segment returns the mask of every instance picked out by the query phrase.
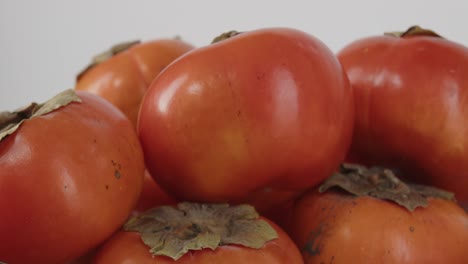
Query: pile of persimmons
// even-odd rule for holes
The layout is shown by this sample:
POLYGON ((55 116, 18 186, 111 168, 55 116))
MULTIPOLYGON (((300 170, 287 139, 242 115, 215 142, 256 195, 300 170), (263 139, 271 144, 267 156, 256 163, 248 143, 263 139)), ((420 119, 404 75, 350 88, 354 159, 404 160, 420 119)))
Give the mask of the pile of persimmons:
POLYGON ((121 43, 94 57, 91 64, 77 76, 75 88, 64 91, 47 101, 0 114, 0 263, 23 264, 214 263, 333 263, 468 264, 468 114, 468 48, 427 29, 414 26, 405 31, 382 34, 357 40, 335 53, 317 38, 305 32, 289 28, 267 28, 241 32, 231 31, 220 35, 207 45, 196 47, 179 38, 121 43))

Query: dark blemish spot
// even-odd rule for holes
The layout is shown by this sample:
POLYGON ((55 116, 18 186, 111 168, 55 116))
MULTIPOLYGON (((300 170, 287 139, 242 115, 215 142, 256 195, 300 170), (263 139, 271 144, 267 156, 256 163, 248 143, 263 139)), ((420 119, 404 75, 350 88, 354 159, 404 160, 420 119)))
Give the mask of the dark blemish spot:
POLYGON ((122 167, 123 166, 119 163, 113 160, 111 160, 111 162, 114 168, 116 168, 120 170, 122 167))
POLYGON ((96 143, 97 143, 97 139, 93 139, 93 142, 96 143))
POLYGON ((305 244, 302 250, 304 252, 311 256, 313 256, 320 255, 321 251, 321 245, 319 240, 322 234, 324 228, 321 224, 316 230, 312 230, 309 234, 305 244))
POLYGON ((109 189, 109 185, 105 185, 105 189, 108 190, 109 189))
POLYGON ((416 229, 412 226, 409 227, 410 232, 414 232, 415 230, 416 229))
POLYGON ((239 109, 237 112, 237 116, 240 117, 241 113, 241 111, 239 109))
POLYGON ((67 189, 69 187, 66 185, 64 185, 64 189, 67 189))
POLYGON ((121 174, 119 170, 115 170, 114 173, 115 178, 120 179, 121 178, 121 174))

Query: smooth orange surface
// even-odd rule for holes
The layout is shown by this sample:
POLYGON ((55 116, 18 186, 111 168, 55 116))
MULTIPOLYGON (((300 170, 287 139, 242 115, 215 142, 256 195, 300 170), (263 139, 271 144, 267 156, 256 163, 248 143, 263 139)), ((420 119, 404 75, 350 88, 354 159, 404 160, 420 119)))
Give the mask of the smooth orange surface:
POLYGON ((460 264, 468 263, 467 247, 468 243, 468 215, 455 203, 439 199, 430 199, 428 208, 417 208, 413 213, 393 203, 368 197, 355 198, 343 193, 329 192, 320 195, 317 190, 312 190, 297 203, 286 229, 301 250, 307 264, 331 263, 338 264, 370 263, 389 264, 439 264, 443 263, 460 264))
POLYGON ((132 46, 127 50, 118 54, 104 62, 95 66, 83 75, 77 82, 75 89, 87 91, 98 95, 106 99, 120 109, 132 122, 136 126, 140 102, 148 87, 153 80, 167 65, 180 56, 193 48, 193 46, 180 40, 174 39, 162 39, 145 42, 132 46))
POLYGON ((146 165, 152 176, 174 196, 183 200, 212 202, 242 200, 249 200, 250 194, 266 208, 276 205, 283 196, 270 200, 269 206, 259 195, 278 191, 283 194, 299 192, 327 177, 343 159, 350 143, 353 119, 353 103, 352 92, 343 70, 332 52, 322 43, 313 37, 302 32, 290 29, 266 29, 239 34, 229 39, 191 51, 173 63, 153 82, 143 100, 140 115, 138 131, 145 154, 146 165))
POLYGON ((117 230, 126 220, 136 203, 142 187, 144 170, 143 153, 134 129, 130 121, 116 108, 103 99, 89 93, 77 92, 83 103, 73 103, 42 116, 26 120, 17 131, 0 142, 0 261, 12 264, 26 264, 35 263, 60 264, 79 256, 101 243, 117 230))
POLYGON ((351 154, 363 162, 397 168, 404 170, 406 175, 412 175, 414 180, 443 188, 456 193, 456 198, 468 206, 468 48, 445 39, 423 36, 400 38, 381 36, 355 41, 338 53, 338 57, 346 70, 353 86, 356 103, 356 121, 351 154))
POLYGON ((139 234, 134 232, 120 232, 116 234, 108 241, 103 246, 94 259, 93 264, 157 264, 175 263, 182 264, 203 264, 207 263, 220 264, 238 264, 242 263, 249 264, 260 264, 264 263, 273 264, 302 264, 303 262, 300 252, 288 236, 281 229, 272 223, 278 234, 278 238, 268 242, 260 249, 253 249, 235 245, 223 245, 214 250, 208 249, 193 251, 187 253, 177 261, 165 256, 152 256, 147 246, 143 244, 139 234))

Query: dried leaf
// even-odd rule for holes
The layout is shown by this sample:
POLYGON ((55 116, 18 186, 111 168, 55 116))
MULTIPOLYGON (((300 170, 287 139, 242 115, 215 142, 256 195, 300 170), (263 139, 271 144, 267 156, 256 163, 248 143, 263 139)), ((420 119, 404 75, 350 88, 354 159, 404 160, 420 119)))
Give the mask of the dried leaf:
POLYGON ((454 195, 449 192, 432 187, 427 186, 407 184, 398 179, 393 172, 389 169, 378 167, 365 168, 367 167, 351 164, 343 164, 338 172, 329 177, 319 188, 319 192, 324 192, 331 188, 337 187, 357 196, 368 196, 384 200, 388 200, 400 205, 411 211, 419 207, 428 207, 428 202, 427 198, 434 197, 450 200, 454 200, 454 195))
POLYGON ((58 94, 44 103, 42 104, 32 103, 25 107, 19 109, 12 112, 5 111, 0 113, 0 141, 7 136, 15 132, 21 125, 25 120, 29 119, 49 113, 63 106, 65 106, 72 102, 81 102, 81 99, 77 95, 73 89, 68 89, 58 94))
POLYGON ((219 246, 230 244, 242 245, 248 247, 257 249, 262 247, 265 243, 278 237, 274 228, 269 225, 266 221, 259 219, 259 215, 252 206, 248 205, 229 206, 228 204, 211 204, 187 203, 179 203, 177 207, 167 206, 162 206, 148 211, 129 220, 124 227, 125 231, 139 232, 144 243, 150 247, 150 252, 154 255, 161 255, 170 257, 175 260, 177 260, 190 250, 199 250, 207 248, 214 250, 219 246))

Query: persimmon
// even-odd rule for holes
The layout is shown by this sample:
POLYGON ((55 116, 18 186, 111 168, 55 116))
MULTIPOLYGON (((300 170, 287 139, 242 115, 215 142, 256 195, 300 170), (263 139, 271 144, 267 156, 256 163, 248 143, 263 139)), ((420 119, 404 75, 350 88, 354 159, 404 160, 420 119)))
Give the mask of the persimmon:
POLYGON ((43 104, 34 103, 17 111, 0 113, 0 209, 2 213, 0 223, 0 262, 13 263, 39 263, 58 264, 74 259, 92 249, 112 235, 127 219, 136 204, 142 188, 144 172, 143 153, 134 128, 129 120, 114 106, 98 96, 81 91, 66 90, 43 104))
POLYGON ((346 45, 337 55, 346 72, 353 87, 356 113, 352 146, 349 153, 355 161, 370 165, 381 165, 397 168, 412 181, 442 188, 455 193, 458 201, 468 209, 468 51, 468 47, 439 35, 433 31, 415 26, 403 32, 398 32, 362 38, 346 45))
POLYGON ((351 141, 354 120, 352 88, 342 67, 333 53, 322 41, 302 31, 289 28, 265 28, 243 32, 231 32, 224 34, 213 43, 190 51, 169 65, 150 86, 143 100, 139 116, 138 131, 144 152, 147 169, 157 182, 178 199, 202 202, 245 202, 253 205, 262 212, 297 195, 309 187, 317 184, 327 177, 344 159, 351 141))
POLYGON ((288 220, 283 225, 301 250, 306 264, 326 263, 343 264, 355 263, 404 264, 438 264, 442 263, 463 264, 468 263, 468 257, 466 250, 468 243, 468 216, 461 207, 453 201, 453 194, 427 186, 406 184, 397 178, 390 170, 377 167, 368 169, 362 166, 344 165, 339 173, 333 175, 319 188, 312 189, 296 202, 288 220))

